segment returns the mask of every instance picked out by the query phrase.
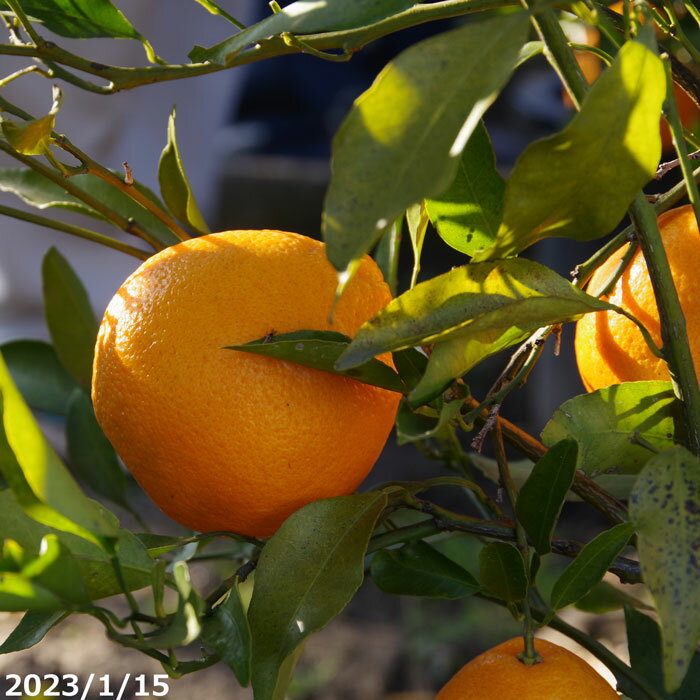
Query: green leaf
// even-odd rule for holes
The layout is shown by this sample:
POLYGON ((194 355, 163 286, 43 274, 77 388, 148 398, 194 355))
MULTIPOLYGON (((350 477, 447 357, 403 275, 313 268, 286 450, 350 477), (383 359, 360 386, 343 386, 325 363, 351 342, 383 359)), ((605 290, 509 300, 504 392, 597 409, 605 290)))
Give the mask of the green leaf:
POLYGON ((112 538, 118 534, 118 525, 114 516, 96 503, 86 497, 52 448, 44 438, 32 414, 13 383, 4 361, 0 360, 0 392, 2 396, 2 417, 4 430, 0 430, 0 469, 24 509, 32 518, 57 529, 72 532, 103 546, 105 537, 112 538))
POLYGON ((261 355, 348 377, 364 383, 402 393, 406 390, 400 378, 392 368, 380 360, 373 359, 358 367, 341 371, 335 369, 335 363, 346 349, 351 341, 349 337, 333 331, 298 331, 290 333, 278 334, 270 338, 263 338, 240 345, 224 346, 229 349, 261 355))
POLYGON ((375 261, 380 268, 382 272, 384 279, 389 286, 392 297, 396 295, 397 290, 400 247, 403 221, 399 218, 389 227, 381 239, 374 254, 375 261))
POLYGON ((654 176, 661 154, 659 119, 666 90, 664 69, 660 59, 638 41, 630 41, 623 46, 613 63, 594 84, 583 103, 581 109, 564 130, 530 145, 518 159, 506 186, 503 219, 494 245, 473 258, 480 261, 515 255, 537 241, 547 237, 557 236, 591 241, 610 232, 621 219, 636 193, 654 176))
POLYGON ((565 439, 553 446, 534 466, 529 477, 522 487, 518 496, 515 509, 517 518, 524 528, 531 542, 538 554, 543 555, 551 552, 551 540, 567 493, 572 485, 577 465, 577 443, 571 439, 565 439))
POLYGON ((578 444, 578 468, 590 474, 603 473, 614 468, 616 474, 636 474, 653 454, 646 448, 631 442, 631 438, 635 432, 660 450, 671 449, 676 432, 675 426, 680 423, 680 405, 669 382, 646 381, 620 384, 572 398, 561 405, 542 431, 543 442, 550 446, 566 438, 574 438, 578 444))
POLYGON ((551 605, 556 611, 581 599, 597 584, 602 580, 607 570, 634 533, 635 528, 633 523, 622 523, 598 535, 585 546, 570 565, 563 572, 554 584, 551 595, 551 605))
POLYGON ((35 409, 65 415, 69 398, 78 385, 61 364, 52 346, 42 341, 34 340, 16 340, 0 346, 0 350, 15 383, 20 392, 29 405, 35 409))
POLYGON ((370 568, 371 576, 378 587, 383 591, 391 594, 453 599, 463 598, 479 591, 479 584, 468 571, 427 543, 420 541, 394 550, 387 550, 379 552, 373 557, 370 568))
POLYGON ((99 495, 125 508, 130 509, 127 499, 128 478, 121 466, 115 450, 102 431, 95 416, 91 400, 82 388, 76 388, 69 402, 66 423, 67 448, 70 466, 79 478, 99 495))
MULTIPOLYGON (((634 672, 646 679, 650 685, 663 694, 662 651, 661 634, 658 626, 652 618, 627 606, 625 610, 625 617, 630 664, 634 672)), ((671 700, 696 700, 700 695, 700 655, 696 652, 692 657, 686 677, 678 690, 666 696, 671 700)))
POLYGON ((428 225, 430 221, 424 201, 419 204, 410 205, 406 211, 406 218, 413 254, 414 262, 410 285, 411 289, 417 283, 418 275, 420 271, 422 251, 428 225))
POLYGON ((52 246, 44 257, 42 267, 43 289, 46 320, 56 353, 62 364, 75 379, 84 387, 90 387, 94 349, 98 328, 98 323, 91 306, 85 288, 67 260, 52 246))
POLYGON ((697 552, 700 542, 700 460, 681 446, 652 457, 641 472, 630 497, 630 516, 636 523, 638 535, 638 550, 643 577, 653 597, 662 629, 664 682, 667 692, 677 691, 682 682, 700 637, 700 569, 697 552))
POLYGON ((381 312, 364 324, 335 367, 344 369, 358 365, 381 353, 428 343, 437 343, 430 357, 425 375, 408 397, 412 406, 425 403, 443 391, 455 378, 459 377, 485 358, 525 339, 535 330, 545 325, 572 320, 589 311, 610 308, 608 304, 586 294, 544 265, 522 258, 461 266, 420 284, 391 301, 381 312))
POLYGON ((307 636, 323 627, 344 608, 362 582, 364 571, 364 558, 369 539, 379 515, 387 502, 386 494, 376 492, 321 500, 307 505, 289 517, 265 546, 258 564, 253 595, 248 615, 252 637, 252 680, 256 700, 270 700, 275 688, 280 668, 284 661, 307 636))
POLYGON ((428 360, 427 356, 419 350, 414 348, 409 348, 398 351, 392 353, 393 361, 397 371, 402 380, 408 389, 412 389, 420 380, 427 366, 428 360))
POLYGON ((60 599, 48 590, 28 579, 19 573, 9 572, 0 572, 0 611, 18 612, 31 611, 44 612, 61 610, 66 606, 60 599))
POLYGON ((0 647, 0 654, 16 652, 29 648, 41 641, 50 630, 67 616, 66 612, 60 610, 48 612, 27 612, 0 647))
POLYGON ((236 582, 223 601, 214 608, 211 615, 202 619, 202 632, 201 636, 203 643, 217 653, 221 658, 233 671, 240 684, 245 687, 250 681, 251 649, 250 629, 245 610, 236 582))
POLYGON ((310 3, 306 0, 301 0, 285 6, 281 12, 272 15, 208 49, 196 45, 188 57, 194 62, 209 62, 224 65, 243 49, 285 32, 295 35, 300 35, 355 28, 374 23, 414 5, 416 0, 354 0, 350 4, 344 0, 324 0, 310 3))
POLYGON ((236 26, 240 26, 239 22, 216 3, 211 0, 194 0, 209 12, 214 15, 222 16, 223 17, 236 26))
POLYGON ((175 109, 173 108, 168 121, 167 138, 167 144, 161 155, 158 170, 158 177, 161 193, 164 201, 171 213, 181 221, 190 226, 200 234, 209 234, 210 230, 205 221, 195 199, 187 177, 176 140, 175 119, 175 109))
MULTIPOLYGON (((51 31, 62 36, 73 38, 95 38, 104 37, 140 39, 139 34, 120 11, 108 0, 21 0, 22 7, 27 14, 43 23, 51 31)), ((8 8, 7 4, 0 0, 0 7, 8 8)))
POLYGON ((639 609, 652 610, 652 608, 641 601, 622 590, 603 580, 593 586, 590 591, 575 603, 576 608, 585 612, 597 614, 602 614, 624 608, 626 606, 631 606, 639 609))
POLYGON ((396 421, 397 441, 399 445, 424 440, 437 434, 458 415, 468 393, 467 387, 459 384, 455 389, 462 394, 449 401, 442 400, 439 412, 431 408, 423 408, 413 412, 405 400, 400 403, 396 421))
MULTIPOLYGON (((40 209, 56 207, 72 211, 101 220, 106 220, 103 215, 77 198, 67 193, 57 184, 30 168, 0 168, 0 190, 14 194, 30 205, 40 209)), ((126 194, 102 179, 92 174, 82 174, 71 177, 71 184, 79 188, 123 215, 136 221, 165 247, 176 244, 180 241, 171 230, 156 217, 126 194)), ((135 181, 133 186, 159 206, 164 207, 152 190, 135 181)))
POLYGON ((0 120, 0 126, 7 140, 16 151, 24 155, 42 155, 48 151, 51 134, 54 128, 55 114, 50 114, 43 117, 19 124, 6 119, 0 120))
POLYGON ((56 534, 48 534, 41 541, 39 552, 39 556, 22 567, 22 575, 45 588, 69 605, 81 607, 90 604, 90 599, 78 565, 71 552, 61 542, 56 534))
POLYGON ((464 146, 486 110, 495 99, 517 63, 519 52, 526 39, 529 15, 519 12, 480 22, 471 22, 413 45, 386 66, 369 90, 358 99, 336 135, 333 144, 332 176, 324 207, 323 226, 328 258, 337 269, 343 270, 369 250, 387 225, 413 204, 442 193, 453 179, 464 146))
POLYGON ((459 251, 469 255, 494 243, 502 219, 505 182, 497 170, 495 157, 485 125, 481 121, 468 141, 461 156, 454 180, 448 189, 438 197, 426 200, 427 208, 431 220, 441 238, 449 245, 459 251))
MULTIPOLYGON (((94 600, 116 594, 121 590, 111 562, 109 553, 95 543, 74 534, 49 527, 38 522, 27 515, 10 490, 0 491, 0 531, 4 537, 15 540, 27 551, 35 555, 39 554, 42 538, 48 534, 56 534, 64 545, 74 554, 83 579, 86 583, 90 598, 94 600)), ((150 584, 150 578, 154 563, 144 547, 134 535, 124 529, 118 532, 117 551, 128 590, 136 590, 150 584)))
POLYGON ((527 596, 528 579, 523 558, 519 550, 513 545, 503 542, 492 542, 482 548, 479 557, 481 586, 490 593, 507 602, 517 602, 522 600, 527 596))

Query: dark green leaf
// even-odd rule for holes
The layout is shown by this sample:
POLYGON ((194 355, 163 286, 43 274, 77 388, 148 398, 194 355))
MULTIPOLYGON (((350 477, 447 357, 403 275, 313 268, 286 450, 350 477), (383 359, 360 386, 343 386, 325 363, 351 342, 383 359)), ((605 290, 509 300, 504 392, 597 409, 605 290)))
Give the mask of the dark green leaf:
POLYGON ((567 493, 573 481, 577 463, 577 443, 571 439, 565 439, 553 446, 534 466, 529 477, 521 489, 517 499, 515 511, 518 521, 522 524, 536 551, 541 555, 551 552, 551 539, 567 493))
POLYGON ((441 238, 450 246, 470 256, 476 251, 486 248, 494 242, 502 219, 505 182, 496 169, 495 158, 487 130, 481 121, 468 141, 461 156, 454 180, 448 189, 441 196, 425 201, 432 222, 441 238))
POLYGON ((325 201, 323 228, 328 258, 337 269, 343 270, 369 250, 390 222, 423 198, 441 194, 453 179, 463 147, 486 110, 495 99, 517 63, 519 52, 526 38, 529 16, 520 12, 481 22, 473 22, 430 38, 411 46, 385 67, 369 90, 358 99, 334 139, 331 183, 325 201))
POLYGON ((96 503, 86 497, 52 448, 44 438, 32 414, 13 383, 4 361, 0 360, 0 391, 2 395, 2 419, 4 430, 0 430, 0 470, 24 509, 31 517, 52 527, 79 535, 88 539, 99 545, 104 545, 103 537, 115 537, 118 532, 118 524, 114 516, 96 503))
POLYGON ((397 219, 387 230, 381 239, 374 254, 375 261, 382 271, 383 276, 390 289, 392 297, 396 295, 397 290, 399 257, 402 229, 403 223, 401 219, 397 219))
POLYGON ((81 388, 77 388, 69 401, 66 423, 67 450, 70 464, 75 474, 86 484, 98 494, 111 501, 128 509, 127 492, 128 479, 111 444, 104 435, 96 419, 90 398, 81 388))
POLYGON ((610 308, 606 303, 586 294, 544 265, 523 259, 508 260, 466 265, 422 283, 391 301, 381 312, 364 324, 336 366, 344 369, 360 364, 381 353, 428 343, 437 343, 431 355, 425 375, 408 397, 412 405, 419 405, 435 397, 454 380, 486 357, 525 339, 536 329, 549 324, 572 320, 589 311, 610 308))
POLYGON ((634 533, 635 528, 633 523, 622 523, 598 535, 585 546, 573 561, 560 576, 554 585, 551 595, 551 605, 556 610, 560 609, 576 602, 584 596, 597 584, 602 580, 607 570, 634 533))
POLYGON ((0 346, 0 350, 15 383, 23 397, 32 408, 64 415, 67 410, 68 401, 73 391, 78 385, 60 362, 52 346, 42 341, 34 340, 16 340, 0 346))
POLYGON ((72 554, 61 542, 56 534, 48 534, 42 539, 38 556, 24 566, 21 571, 22 575, 54 594, 65 603, 70 605, 83 606, 90 603, 90 599, 78 565, 72 554))
POLYGON ((364 383, 402 393, 406 390, 400 378, 392 368, 380 360, 371 360, 361 366, 342 371, 335 370, 335 363, 348 346, 351 340, 348 336, 333 331, 297 331, 251 341, 243 345, 225 346, 229 349, 267 356, 351 378, 364 383))
POLYGON ((648 449, 631 442, 630 438, 636 432, 647 441, 662 450, 672 448, 676 425, 680 416, 680 404, 675 397, 670 382, 646 381, 620 384, 572 398, 559 407, 542 432, 542 440, 548 447, 565 438, 574 438, 578 443, 578 468, 590 474, 597 474, 614 468, 616 474, 636 474, 653 454, 648 449))
MULTIPOLYGON (((75 555, 82 577, 87 585, 89 595, 93 600, 109 596, 121 591, 108 553, 92 542, 79 536, 43 525, 28 516, 20 506, 12 491, 0 491, 0 531, 4 537, 14 539, 27 551, 35 555, 39 554, 42 538, 48 534, 56 534, 64 545, 75 555)), ((117 550, 127 587, 132 591, 150 584, 150 572, 155 564, 141 543, 128 531, 120 530, 117 545, 117 550)))
POLYGON ((392 355, 397 372, 408 389, 412 389, 419 382, 427 367, 428 359, 424 353, 414 348, 408 348, 403 350, 393 352, 392 355))
POLYGON ((252 679, 256 700, 271 700, 281 665, 305 637, 323 627, 344 608, 362 582, 364 571, 364 558, 369 539, 379 515, 387 502, 386 494, 375 492, 316 501, 304 507, 288 518, 264 548, 256 572, 255 586, 248 616, 252 635, 252 679))
MULTIPOLYGON (((49 30, 62 36, 73 38, 97 38, 102 37, 139 39, 140 35, 110 0, 22 0, 21 5, 27 14, 44 23, 49 30)), ((7 4, 0 0, 0 7, 7 8, 7 4)))
POLYGON ((630 606, 641 609, 651 610, 652 608, 636 598, 628 594, 623 590, 603 580, 597 584, 584 596, 575 603, 576 608, 585 612, 597 614, 601 614, 621 609, 626 606, 630 606))
POLYGON ((466 387, 458 385, 456 389, 462 393, 449 401, 442 401, 439 411, 431 408, 422 408, 417 411, 413 411, 405 400, 400 404, 396 422, 397 440, 399 445, 426 439, 435 435, 453 420, 460 410, 468 393, 466 387))
POLYGON ((60 611, 66 606, 59 598, 46 589, 18 573, 8 572, 1 572, 0 577, 0 611, 20 612, 29 611, 43 612, 54 611, 60 611))
POLYGON ((510 603, 523 600, 527 596, 528 579, 523 558, 519 550, 514 546, 504 542, 492 542, 483 547, 479 556, 481 586, 490 593, 503 600, 510 603))
MULTIPOLYGON (((658 625, 652 618, 628 606, 625 610, 625 617, 630 664, 634 672, 646 679, 659 693, 663 693, 662 650, 661 635, 658 625)), ((686 677, 678 690, 668 695, 662 695, 670 700, 696 700, 700 695, 700 655, 696 652, 692 657, 686 677)))
POLYGON ((231 668, 242 686, 247 686, 250 680, 251 647, 250 630, 245 609, 238 590, 238 584, 234 584, 225 599, 213 609, 212 614, 202 619, 202 641, 220 656, 223 662, 231 668))
POLYGON ((467 570, 425 542, 420 541, 397 549, 378 552, 372 559, 370 570, 373 580, 380 589, 391 594, 453 599, 469 596, 479 591, 479 584, 467 570))
POLYGON ((183 165, 176 138, 175 121, 175 108, 169 116, 167 135, 167 144, 161 155, 158 170, 158 177, 162 197, 170 212, 181 221, 190 226, 200 234, 209 234, 210 230, 205 221, 195 199, 183 165))
POLYGON ((61 610, 49 612, 27 612, 0 647, 0 654, 15 652, 29 648, 40 642, 49 631, 66 617, 67 613, 61 610))
POLYGON ((670 692, 677 690, 682 682, 700 638, 700 567, 697 552, 700 547, 700 460, 681 446, 653 457, 642 470, 632 491, 630 501, 630 515, 637 527, 639 556, 643 577, 653 597, 663 633, 663 663, 665 687, 670 692))
POLYGON ((78 382, 86 388, 90 387, 94 349, 98 328, 98 324, 88 298, 87 292, 76 274, 67 261, 53 246, 45 255, 42 266, 43 289, 46 319, 56 353, 63 365, 78 382))
POLYGON ((285 6, 281 12, 271 15, 220 43, 210 48, 204 48, 197 46, 190 52, 189 57, 193 62, 210 62, 223 65, 240 51, 271 37, 287 32, 295 35, 299 35, 354 28, 374 23, 414 5, 416 0, 354 0, 350 4, 344 0, 326 0, 322 2, 309 3, 305 0, 301 0, 285 6))
POLYGON ((16 123, 6 119, 0 120, 0 126, 5 137, 15 151, 24 155, 43 155, 48 149, 50 138, 54 127, 55 115, 50 114, 40 118, 20 123, 16 123))
MULTIPOLYGON (((39 209, 55 207, 75 211, 81 214, 104 220, 103 215, 77 198, 67 193, 57 184, 30 168, 0 168, 0 191, 10 192, 21 198, 26 203, 39 209)), ((89 174, 71 176, 71 183, 123 215, 136 221, 165 247, 176 244, 180 242, 173 232, 157 218, 126 194, 97 176, 89 174)), ((152 191, 138 182, 134 182, 134 187, 162 208, 162 204, 152 191)))
POLYGON ((635 194, 655 173, 661 153, 659 122, 665 91, 665 74, 661 60, 640 42, 630 41, 622 47, 611 67, 596 81, 577 114, 564 130, 530 145, 518 159, 506 187, 503 219, 494 245, 473 258, 480 261, 515 255, 537 241, 553 235, 587 241, 600 237, 611 231, 624 215, 635 194))

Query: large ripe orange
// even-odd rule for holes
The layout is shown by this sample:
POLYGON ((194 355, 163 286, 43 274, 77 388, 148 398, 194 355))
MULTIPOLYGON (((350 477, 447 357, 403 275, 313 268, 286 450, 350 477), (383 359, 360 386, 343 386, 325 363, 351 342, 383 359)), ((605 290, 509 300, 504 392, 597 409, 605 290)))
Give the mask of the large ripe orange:
MULTIPOLYGON (((580 374, 586 389, 590 391, 627 381, 656 380, 670 380, 666 363, 652 354, 635 324, 624 316, 612 311, 586 314, 576 325, 575 350, 580 374)), ((659 226, 676 287, 686 319, 687 331, 693 356, 699 369, 700 347, 700 289, 697 283, 697 272, 700 267, 700 235, 692 207, 688 205, 664 212, 658 219, 659 226)), ((607 299, 631 312, 647 327, 657 344, 661 344, 659 316, 646 265, 641 251, 637 252, 607 299)), ((624 253, 622 248, 607 260, 594 274, 588 286, 589 293, 596 294, 615 271, 624 253)))
POLYGON ((337 278, 325 255, 324 244, 307 237, 279 231, 229 231, 189 240, 155 254, 127 279, 107 307, 98 337, 93 374, 93 398, 98 421, 131 472, 157 505, 175 520, 197 531, 231 531, 259 537, 271 535, 288 515, 313 500, 352 493, 373 466, 393 425, 400 394, 295 364, 222 348, 278 333, 307 329, 334 330, 351 336, 390 300, 390 293, 375 262, 366 257, 335 310, 332 326, 328 324, 337 278))
POLYGON ((527 666, 516 657, 524 648, 523 638, 519 637, 507 641, 481 654, 465 665, 440 691, 436 700, 619 700, 619 696, 607 682, 592 667, 579 657, 562 647, 542 639, 535 639, 535 647, 542 659, 541 663, 527 666))

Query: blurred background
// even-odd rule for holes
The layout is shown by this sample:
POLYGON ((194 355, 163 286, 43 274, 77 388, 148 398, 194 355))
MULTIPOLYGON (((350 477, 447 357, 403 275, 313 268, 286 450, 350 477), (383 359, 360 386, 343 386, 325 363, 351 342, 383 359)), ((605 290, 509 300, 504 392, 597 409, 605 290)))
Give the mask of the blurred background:
MULTIPOLYGON (((157 163, 166 138, 166 121, 172 105, 177 105, 178 138, 189 179, 212 230, 275 228, 319 237, 321 209, 328 180, 331 139, 351 105, 390 59, 416 41, 454 25, 463 19, 432 23, 404 31, 367 46, 348 63, 333 63, 302 55, 274 59, 192 80, 162 84, 104 97, 65 87, 66 99, 56 123, 77 145, 107 167, 118 169, 127 160, 138 180, 157 190, 157 163)), ((309 640, 290 693, 293 700, 424 700, 433 694, 468 658, 521 631, 506 611, 478 600, 438 601, 386 596, 368 580, 340 618, 309 640)), ((49 246, 56 245, 79 273, 88 288, 97 317, 138 261, 88 243, 7 218, 0 220, 0 343, 20 338, 47 338, 42 308, 40 261, 49 246)), ((526 144, 560 129, 573 115, 563 99, 559 80, 543 58, 524 64, 485 118, 504 177, 526 144)), ((163 672, 156 662, 108 642, 99 624, 86 617, 74 616, 60 626, 37 648, 0 658, 0 674, 17 673, 134 674, 163 672)), ((117 4, 167 61, 182 61, 193 44, 211 45, 230 34, 228 26, 187 0, 145 3, 141 0, 120 0, 117 4)), ((559 357, 548 347, 526 387, 511 396, 502 413, 536 436, 557 406, 583 390, 573 361, 571 329, 566 327, 559 357)), ((366 486, 392 479, 423 479, 441 473, 442 467, 411 446, 397 447, 392 438, 366 486)), ((220 665, 171 683, 169 698, 186 700, 196 693, 211 698, 251 698, 249 690, 239 690, 231 671, 220 665)), ((538 244, 530 255, 566 276, 577 263, 586 259, 599 245, 551 240, 538 244)), ((143 62, 142 48, 135 42, 89 40, 75 47, 77 52, 114 65, 137 65, 143 62)), ((624 630, 618 612, 595 618, 572 608, 563 617, 592 631, 617 653, 625 655, 624 630)), ((51 103, 50 85, 42 78, 30 75, 10 85, 4 95, 33 114, 45 114, 51 103)), ((420 279, 426 279, 466 261, 431 231, 426 238, 420 279)), ((569 504, 562 524, 584 540, 605 525, 585 506, 569 504)), ((438 546, 474 572, 479 544, 463 537, 445 537, 438 546)), ((483 396, 503 365, 503 355, 484 362, 468 380, 476 396, 483 396)), ((203 562, 193 567, 200 588, 206 592, 237 567, 203 562)), ((144 516, 157 533, 179 532, 143 495, 136 496, 144 516)), ((232 12, 248 25, 269 13, 267 3, 239 0, 232 12)), ((0 639, 7 635, 19 617, 0 612, 0 639)), ((567 563, 551 555, 543 576, 551 578, 567 563)), ((45 418, 44 424, 61 451, 60 426, 45 418)), ((2 56, 3 76, 24 65, 2 56)), ((410 270, 410 243, 406 236, 401 253, 405 270, 410 270)), ((19 206, 12 194, 0 193, 0 203, 19 206)), ((445 504, 459 510, 470 506, 454 498, 445 504)), ((572 24, 568 31, 585 33, 583 26, 572 24)), ((124 525, 139 529, 124 513, 124 525)), ((14 167, 13 161, 3 159, 0 167, 14 167)), ((401 291, 408 286, 408 276, 400 281, 401 291)), ((544 635, 561 642, 555 632, 544 635)))

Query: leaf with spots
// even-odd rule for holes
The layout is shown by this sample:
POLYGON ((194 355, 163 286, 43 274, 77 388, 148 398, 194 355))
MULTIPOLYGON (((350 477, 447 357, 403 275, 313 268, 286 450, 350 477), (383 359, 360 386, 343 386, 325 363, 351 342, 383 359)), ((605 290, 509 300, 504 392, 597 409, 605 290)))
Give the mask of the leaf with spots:
POLYGON ((681 446, 654 456, 641 472, 630 496, 630 514, 637 527, 639 556, 644 579, 652 594, 662 629, 664 683, 667 691, 672 692, 679 688, 685 676, 700 636, 700 460, 681 446))

